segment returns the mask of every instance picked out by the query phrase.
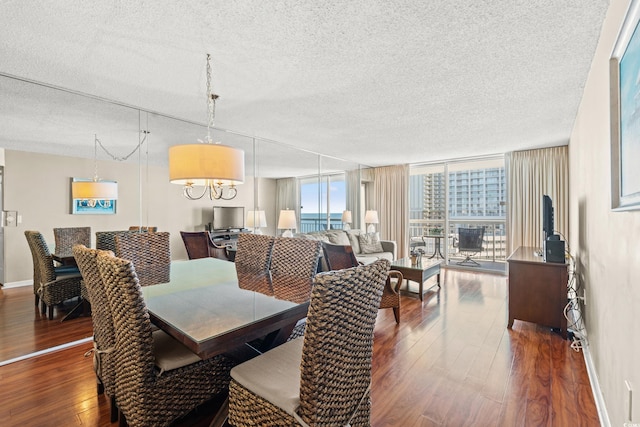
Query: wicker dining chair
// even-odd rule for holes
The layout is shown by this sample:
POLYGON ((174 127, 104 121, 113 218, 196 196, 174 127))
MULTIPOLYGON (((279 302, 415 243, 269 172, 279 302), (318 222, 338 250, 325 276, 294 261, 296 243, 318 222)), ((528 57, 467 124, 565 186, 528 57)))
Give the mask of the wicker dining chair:
POLYGON ((94 345, 93 353, 94 367, 98 383, 98 394, 104 393, 110 398, 111 422, 117 421, 117 407, 115 401, 115 358, 113 352, 115 345, 115 334, 111 312, 105 289, 97 265, 97 255, 102 252, 112 254, 110 251, 94 250, 81 245, 76 245, 73 249, 73 254, 83 278, 88 299, 92 306, 93 339, 94 345))
MULTIPOLYGON (((336 245, 324 242, 323 241, 322 246, 325 259, 330 270, 336 270, 354 267, 360 265, 353 252, 351 246, 336 245)), ((385 285, 379 309, 392 308, 396 322, 400 324, 400 307, 401 301, 399 291, 403 281, 403 276, 401 272, 396 270, 390 270, 385 285)))
POLYGON ((379 260, 371 264, 348 269, 320 273, 315 277, 304 337, 290 341, 232 369, 229 396, 229 423, 237 427, 301 425, 318 426, 370 426, 370 392, 374 326, 383 289, 389 268, 389 260, 379 260))
POLYGON ((271 279, 275 298, 301 303, 309 300, 313 281, 317 268, 321 245, 319 241, 296 238, 276 237, 274 241, 271 263, 271 279))
POLYGON ((115 252, 116 256, 132 261, 136 269, 137 276, 141 286, 147 286, 170 281, 170 265, 171 261, 170 246, 170 232, 142 233, 135 232, 131 234, 117 234, 115 237, 115 252))
POLYGON ((66 227, 64 228, 53 228, 55 247, 55 253, 66 254, 72 253, 73 246, 76 244, 81 244, 91 248, 91 227, 66 227))
POLYGON ((191 411, 201 404, 226 391, 229 381, 229 372, 233 364, 232 360, 222 355, 166 370, 159 369, 157 351, 158 342, 154 339, 149 316, 133 262, 102 252, 97 254, 96 261, 110 307, 115 335, 115 345, 111 353, 115 360, 115 399, 120 412, 121 426, 125 421, 130 427, 143 426, 168 426, 175 420, 191 411))
POLYGON ((130 226, 129 229, 130 231, 145 232, 156 232, 158 231, 158 227, 156 226, 130 226))
POLYGON ((274 295, 272 286, 270 269, 272 254, 275 238, 271 236, 245 233, 238 234, 237 250, 235 258, 235 265, 238 278, 239 287, 245 289, 259 292, 269 296, 274 295))
POLYGON ((96 249, 105 250, 111 251, 115 253, 116 250, 115 245, 115 235, 121 235, 138 234, 138 231, 128 230, 117 230, 115 231, 100 231, 96 232, 96 249))
POLYGON ((81 283, 82 278, 77 269, 56 268, 47 244, 43 236, 40 232, 26 230, 25 236, 32 254, 34 266, 34 292, 36 296, 36 305, 41 302, 41 310, 43 314, 48 311, 48 318, 53 320, 53 310, 54 306, 70 299, 81 296, 81 283))
POLYGON ((210 246, 210 239, 207 231, 198 232, 192 232, 180 231, 181 236, 189 259, 195 259, 206 258, 211 256, 209 248, 210 246))

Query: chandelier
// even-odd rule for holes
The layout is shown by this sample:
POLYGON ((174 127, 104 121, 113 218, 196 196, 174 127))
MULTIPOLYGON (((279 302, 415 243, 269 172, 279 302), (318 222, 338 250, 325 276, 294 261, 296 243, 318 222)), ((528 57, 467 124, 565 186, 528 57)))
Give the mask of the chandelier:
POLYGON ((113 200, 117 200, 118 194, 118 190, 117 183, 113 181, 101 181, 98 177, 97 148, 98 142, 97 135, 94 135, 94 175, 93 180, 77 181, 72 181, 72 199, 81 200, 84 205, 91 207, 101 206, 102 207, 110 207, 113 200))
POLYGON ((169 168, 170 182, 183 185, 183 195, 190 200, 202 199, 207 193, 211 200, 217 199, 230 200, 236 197, 237 193, 236 185, 244 183, 244 150, 212 142, 211 130, 214 126, 215 110, 215 103, 219 96, 211 92, 211 74, 210 55, 207 53, 207 102, 208 110, 207 133, 205 140, 195 144, 176 145, 169 148, 169 168), (197 186, 203 186, 202 192, 198 192, 193 188, 197 186))

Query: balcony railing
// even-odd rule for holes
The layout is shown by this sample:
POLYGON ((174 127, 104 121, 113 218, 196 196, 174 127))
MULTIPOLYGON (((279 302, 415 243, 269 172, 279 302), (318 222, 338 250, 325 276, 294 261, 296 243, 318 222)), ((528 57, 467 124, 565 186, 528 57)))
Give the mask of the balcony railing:
POLYGON ((411 247, 424 247, 426 254, 433 254, 436 249, 436 238, 425 237, 433 234, 447 236, 445 243, 441 242, 442 247, 440 249, 443 256, 448 256, 450 260, 461 260, 465 258, 458 250, 458 228, 470 228, 485 227, 483 243, 483 250, 473 258, 489 260, 495 262, 505 262, 507 257, 506 250, 506 232, 504 220, 474 220, 470 219, 460 220, 450 220, 448 230, 444 234, 444 221, 430 220, 422 220, 411 219, 409 223, 411 247))

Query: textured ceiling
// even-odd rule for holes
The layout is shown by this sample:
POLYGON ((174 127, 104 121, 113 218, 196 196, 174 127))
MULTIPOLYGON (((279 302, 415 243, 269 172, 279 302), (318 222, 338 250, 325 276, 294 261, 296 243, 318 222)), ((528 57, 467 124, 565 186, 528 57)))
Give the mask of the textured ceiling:
MULTIPOLYGON (((601 0, 533 1, 495 0, 451 2, 415 0, 301 1, 221 1, 201 0, 157 2, 143 1, 0 1, 0 73, 89 94, 198 123, 206 124, 205 77, 206 52, 212 55, 214 91, 220 95, 216 115, 216 126, 372 166, 448 159, 563 144, 568 140, 609 2, 601 0)), ((60 154, 93 155, 93 139, 70 131, 79 123, 91 123, 91 134, 112 135, 130 132, 130 121, 138 122, 137 112, 113 106, 94 113, 48 88, 16 87, 19 82, 2 82, 0 146, 60 154)), ((157 137, 156 144, 192 143, 157 137)))

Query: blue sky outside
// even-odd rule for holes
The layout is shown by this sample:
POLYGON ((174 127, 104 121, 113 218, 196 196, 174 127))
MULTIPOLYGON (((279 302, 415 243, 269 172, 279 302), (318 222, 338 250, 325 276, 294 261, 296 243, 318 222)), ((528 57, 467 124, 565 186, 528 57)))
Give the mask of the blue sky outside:
MULTIPOLYGON (((327 197, 326 188, 326 181, 320 184, 320 186, 317 181, 309 183, 302 183, 301 188, 301 197, 302 213, 322 213, 326 212, 327 197), (319 204, 319 199, 318 194, 320 194, 321 206, 319 204)), ((330 183, 330 213, 338 213, 342 214, 342 211, 346 209, 346 193, 345 180, 335 181, 330 183)))

